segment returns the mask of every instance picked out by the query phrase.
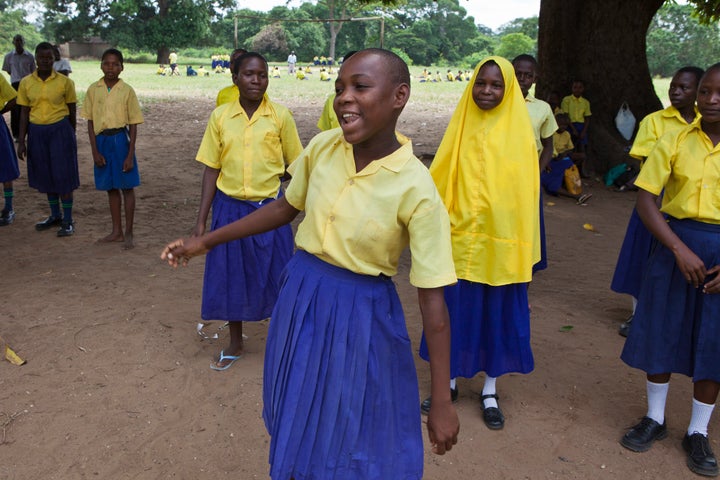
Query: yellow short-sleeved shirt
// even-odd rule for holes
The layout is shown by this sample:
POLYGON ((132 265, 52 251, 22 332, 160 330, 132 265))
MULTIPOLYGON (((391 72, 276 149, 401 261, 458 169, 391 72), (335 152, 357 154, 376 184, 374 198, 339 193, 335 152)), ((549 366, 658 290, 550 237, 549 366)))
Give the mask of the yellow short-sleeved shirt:
POLYGON ((216 107, 217 107, 226 103, 238 101, 240 95, 239 90, 237 86, 233 84, 220 90, 217 95, 216 102, 216 107))
POLYGON ((680 219, 693 219, 704 223, 720 224, 720 145, 714 146, 706 133, 702 131, 699 117, 690 125, 682 129, 670 132, 662 136, 650 153, 635 183, 636 186, 658 196, 664 187, 665 191, 662 202, 661 211, 669 216, 680 219))
POLYGON ((553 135, 553 157, 557 157, 559 153, 574 149, 574 145, 571 138, 571 134, 567 130, 562 132, 555 132, 553 135))
POLYGON ((322 113, 317 123, 317 126, 319 129, 324 131, 339 127, 339 124, 333 105, 335 97, 335 94, 330 94, 327 98, 324 104, 322 113))
POLYGON ((585 97, 576 97, 573 95, 569 95, 564 97, 561 103, 561 109, 569 115, 571 122, 576 123, 582 123, 585 121, 585 117, 591 116, 590 103, 585 97))
POLYGON ((139 102, 133 88, 120 79, 109 92, 103 78, 88 87, 82 110, 82 116, 87 119, 93 121, 93 129, 96 135, 107 129, 123 128, 127 125, 134 125, 143 123, 144 121, 139 102))
POLYGON ((542 144, 542 140, 553 136, 558 127, 551 108, 549 104, 541 100, 537 99, 530 94, 525 97, 526 104, 535 136, 538 153, 542 152, 543 148, 542 144))
MULTIPOLYGON (((647 115, 640 123, 636 136, 629 154, 633 157, 643 161, 647 157, 657 141, 661 137, 666 133, 680 129, 688 126, 688 124, 675 107, 670 106, 662 110, 647 115)), ((699 114, 696 109, 696 119, 699 114)))
POLYGON ((0 109, 2 109, 8 102, 17 97, 17 93, 15 90, 3 75, 0 74, 0 109))
POLYGON ((73 104, 77 102, 74 82, 69 78, 54 71, 45 81, 41 80, 36 71, 21 80, 18 90, 17 105, 30 107, 30 123, 41 125, 47 125, 55 123, 69 115, 68 104, 73 104))
POLYGON ((266 96, 250 120, 238 101, 225 104, 215 109, 212 113, 196 157, 197 161, 220 171, 217 181, 217 188, 227 195, 239 199, 257 201, 276 197, 280 187, 280 177, 284 174, 286 165, 290 164, 303 150, 293 117, 287 108, 270 101, 266 96))
POLYGON ((376 276, 380 274, 391 276, 396 274, 400 255, 406 246, 410 246, 411 258, 410 283, 419 288, 434 288, 456 283, 451 244, 449 217, 426 167, 413 155, 411 142, 405 139, 402 147, 388 156, 374 161, 360 172, 355 171, 353 147, 344 140, 341 130, 336 129, 318 134, 289 169, 293 177, 286 191, 286 199, 293 207, 306 212, 296 234, 296 246, 327 262, 358 273, 376 276))

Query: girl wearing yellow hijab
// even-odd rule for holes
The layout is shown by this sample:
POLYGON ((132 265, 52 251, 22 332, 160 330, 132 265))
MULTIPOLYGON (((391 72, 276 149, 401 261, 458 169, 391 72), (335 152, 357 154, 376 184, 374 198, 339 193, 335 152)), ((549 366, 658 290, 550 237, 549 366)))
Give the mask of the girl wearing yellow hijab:
MULTIPOLYGON (((500 57, 489 57, 478 65, 453 115, 431 166, 430 171, 451 218, 453 253, 458 283, 444 289, 451 322, 451 397, 455 400, 459 397, 454 377, 471 378, 483 370, 487 375, 481 399, 484 423, 491 429, 503 429, 504 417, 498 405, 495 384, 496 377, 510 372, 529 373, 535 368, 531 349, 527 284, 532 279, 532 267, 540 258, 539 227, 539 186, 538 155, 527 107, 510 62, 500 57)), ((420 354, 427 361, 429 357, 423 336, 420 354)), ((422 403, 422 411, 429 411, 431 401, 430 397, 422 403)))

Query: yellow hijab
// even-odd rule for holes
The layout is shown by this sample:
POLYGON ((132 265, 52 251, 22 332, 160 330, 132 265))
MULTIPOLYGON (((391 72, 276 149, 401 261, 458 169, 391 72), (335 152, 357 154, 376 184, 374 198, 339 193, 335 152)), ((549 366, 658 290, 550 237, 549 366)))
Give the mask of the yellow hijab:
POLYGON ((454 263, 458 278, 494 286, 530 282, 532 275, 532 267, 540 258, 539 221, 539 170, 536 144, 526 104, 510 61, 492 55, 479 63, 455 110, 430 168, 430 172, 451 218, 454 263), (501 103, 491 110, 481 110, 473 100, 472 91, 480 68, 491 60, 501 68, 506 90, 501 103))

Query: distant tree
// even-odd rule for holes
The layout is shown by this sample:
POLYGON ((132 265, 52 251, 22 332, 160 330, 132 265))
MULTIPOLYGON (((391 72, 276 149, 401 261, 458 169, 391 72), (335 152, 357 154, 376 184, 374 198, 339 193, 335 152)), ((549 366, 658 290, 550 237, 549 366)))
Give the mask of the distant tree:
POLYGON ((510 33, 500 37, 500 42, 496 50, 496 54, 505 58, 511 60, 516 56, 522 54, 535 54, 536 46, 534 41, 526 35, 522 33, 510 33))
POLYGON ((26 20, 26 12, 22 8, 15 5, 11 6, 6 4, 6 8, 0 16, 0 55, 3 56, 14 48, 12 41, 15 35, 20 34, 25 38, 26 49, 32 51, 37 44, 44 40, 38 32, 36 26, 29 24, 26 20))
POLYGON ((501 26, 498 32, 499 35, 505 35, 513 33, 521 33, 529 37, 534 41, 537 41, 539 20, 538 16, 531 16, 533 17, 517 18, 501 26))
POLYGON ((251 39, 251 50, 262 53, 269 58, 278 58, 282 55, 287 54, 288 50, 288 43, 285 31, 279 23, 275 23, 265 27, 256 35, 251 39))

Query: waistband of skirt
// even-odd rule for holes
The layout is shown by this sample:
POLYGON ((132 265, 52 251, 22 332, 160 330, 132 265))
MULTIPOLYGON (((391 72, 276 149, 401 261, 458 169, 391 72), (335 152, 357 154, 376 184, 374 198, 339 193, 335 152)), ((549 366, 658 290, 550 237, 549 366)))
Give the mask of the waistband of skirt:
POLYGON ((239 199, 226 194, 219 189, 216 192, 216 196, 222 201, 231 203, 235 202, 239 202, 251 205, 258 208, 279 198, 284 195, 282 189, 279 190, 275 198, 270 197, 259 201, 255 201, 244 199, 239 199))
POLYGON ((111 136, 116 135, 121 133, 125 133, 126 129, 124 128, 115 128, 113 129, 106 129, 100 132, 98 135, 109 136, 111 136))
POLYGON ((304 250, 297 249, 294 255, 294 260, 299 263, 302 269, 307 272, 311 269, 317 273, 331 277, 341 281, 349 281, 356 282, 362 285, 392 283, 391 277, 383 274, 376 276, 357 273, 342 267, 331 264, 304 250))
POLYGON ((673 217, 668 217, 668 222, 671 227, 685 229, 689 230, 706 232, 715 233, 720 233, 720 224, 715 224, 703 222, 691 219, 677 219, 673 217))

